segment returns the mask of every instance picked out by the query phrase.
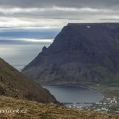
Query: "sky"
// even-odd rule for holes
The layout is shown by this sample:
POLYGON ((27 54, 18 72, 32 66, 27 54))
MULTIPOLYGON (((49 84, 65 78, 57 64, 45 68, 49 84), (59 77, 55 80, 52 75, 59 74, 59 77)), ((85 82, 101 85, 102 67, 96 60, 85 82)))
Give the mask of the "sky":
POLYGON ((89 23, 110 22, 118 22, 119 20, 119 0, 0 0, 0 43, 12 43, 16 44, 17 43, 22 44, 28 42, 28 43, 39 42, 53 42, 53 41, 56 36, 61 30, 61 29, 69 23, 89 23), (52 39, 53 40, 48 40, 48 39, 52 39))
POLYGON ((73 23, 92 22, 118 22, 119 18, 119 0, 0 0, 0 27, 3 28, 17 28, 15 29, 24 28, 28 28, 43 29, 41 28, 48 29, 61 29, 61 28, 69 23, 73 23))
POLYGON ((45 45, 48 47, 53 41, 56 36, 61 30, 61 29, 69 23, 90 23, 111 22, 118 22, 119 20, 119 0, 0 0, 0 57, 1 57, 11 63, 13 66, 17 64, 17 65, 21 65, 20 61, 25 61, 24 65, 28 63, 32 59, 41 51, 43 46, 45 45), (17 60, 12 60, 17 57, 17 60))

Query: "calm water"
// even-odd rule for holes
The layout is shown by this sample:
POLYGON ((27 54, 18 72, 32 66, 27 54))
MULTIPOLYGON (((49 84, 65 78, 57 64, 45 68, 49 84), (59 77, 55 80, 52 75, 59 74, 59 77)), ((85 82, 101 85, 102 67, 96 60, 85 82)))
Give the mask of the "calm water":
POLYGON ((51 93, 52 94, 56 97, 57 100, 63 103, 64 102, 77 103, 81 102, 79 103, 85 103, 83 102, 89 103, 93 103, 101 101, 103 99, 103 95, 95 91, 84 88, 73 86, 55 86, 41 85, 45 88, 48 89, 51 93))
MULTIPOLYGON (((17 69, 20 70, 31 61, 41 52, 43 46, 47 46, 47 47, 52 43, 42 43, 18 44, 2 44, 1 42, 0 47, 0 57, 2 58, 17 69)), ((103 96, 97 92, 87 89, 79 87, 69 86, 42 86, 48 89, 51 93, 52 94, 55 96, 58 101, 63 102, 70 102, 74 103, 81 102, 97 102, 102 100, 103 98, 103 96)))

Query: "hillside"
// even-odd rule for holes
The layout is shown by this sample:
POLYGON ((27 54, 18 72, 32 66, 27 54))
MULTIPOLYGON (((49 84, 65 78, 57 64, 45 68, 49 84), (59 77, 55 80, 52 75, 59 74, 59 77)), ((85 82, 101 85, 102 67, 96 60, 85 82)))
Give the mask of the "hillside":
POLYGON ((104 83, 110 83, 114 81, 119 80, 119 23, 74 23, 70 23, 62 29, 60 33, 55 38, 53 43, 47 48, 44 46, 41 53, 39 53, 37 57, 24 68, 22 72, 31 78, 38 82, 43 83, 48 83, 58 84, 56 83, 65 84, 83 84, 104 83))
POLYGON ((3 119, 36 119, 119 119, 119 115, 107 114, 99 112, 88 111, 80 110, 79 111, 77 110, 71 109, 64 107, 52 104, 43 104, 32 101, 23 100, 19 100, 14 98, 2 96, 0 96, 0 118, 3 119))
POLYGON ((0 57, 0 95, 10 96, 12 97, 24 99, 32 100, 44 103, 57 103, 57 104, 60 102, 57 102, 53 95, 50 94, 49 91, 43 88, 38 84, 32 81, 25 76, 7 63, 3 60, 0 57))

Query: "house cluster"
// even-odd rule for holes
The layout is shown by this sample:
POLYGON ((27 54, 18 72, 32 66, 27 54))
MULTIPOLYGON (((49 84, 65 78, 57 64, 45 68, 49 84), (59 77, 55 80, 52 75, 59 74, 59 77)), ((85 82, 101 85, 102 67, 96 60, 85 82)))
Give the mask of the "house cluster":
POLYGON ((105 106, 103 105, 108 105, 112 106, 117 104, 119 100, 119 98, 114 97, 112 98, 105 98, 103 101, 95 103, 96 105, 105 106))
POLYGON ((91 110, 101 112, 107 113, 112 111, 112 109, 114 113, 119 113, 119 108, 118 110, 119 104, 119 98, 115 97, 111 98, 105 98, 103 101, 94 103, 90 103, 90 105, 83 105, 83 106, 75 104, 68 105, 67 107, 72 108, 74 108, 80 110, 91 110))
POLYGON ((106 112, 111 112, 112 109, 114 111, 112 112, 119 113, 119 110, 118 112, 117 107, 119 107, 119 103, 117 102, 119 102, 119 98, 115 97, 111 98, 105 98, 103 101, 95 103, 96 104, 92 105, 92 107, 94 111, 98 111, 108 113, 106 112))

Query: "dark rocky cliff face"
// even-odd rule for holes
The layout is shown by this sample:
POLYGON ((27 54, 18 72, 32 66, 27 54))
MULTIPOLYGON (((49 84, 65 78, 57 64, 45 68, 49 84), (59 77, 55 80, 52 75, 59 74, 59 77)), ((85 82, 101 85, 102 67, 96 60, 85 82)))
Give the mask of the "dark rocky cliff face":
POLYGON ((119 78, 119 23, 85 23, 77 24, 73 23, 75 24, 69 24, 63 28, 61 32, 57 35, 54 41, 48 48, 44 47, 41 53, 30 63, 24 68, 22 72, 33 79, 41 83, 61 83, 65 84, 69 83, 74 84, 88 84, 93 83, 110 82, 114 80, 118 80, 119 78))
POLYGON ((3 60, 0 57, 0 95, 3 95, 17 98, 30 100, 39 102, 44 103, 52 103, 50 102, 60 104, 58 101, 56 101, 55 97, 52 95, 51 95, 49 91, 43 88, 38 84, 32 81, 25 76, 7 63, 3 60))

